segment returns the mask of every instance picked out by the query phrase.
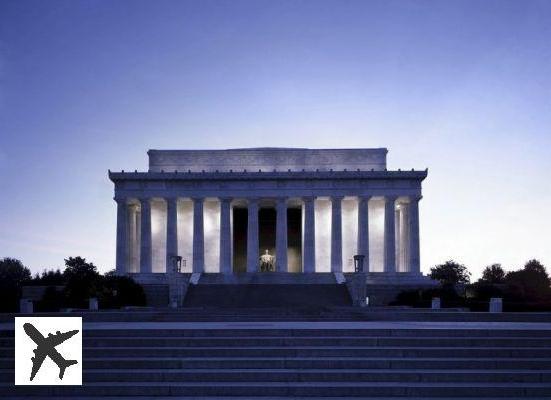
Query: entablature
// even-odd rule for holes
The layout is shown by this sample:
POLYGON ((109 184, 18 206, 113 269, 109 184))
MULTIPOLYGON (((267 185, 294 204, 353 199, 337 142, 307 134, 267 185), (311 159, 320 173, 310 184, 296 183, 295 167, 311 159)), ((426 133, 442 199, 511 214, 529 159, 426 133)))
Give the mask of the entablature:
POLYGON ((221 180, 225 181, 254 180, 353 180, 363 179, 378 180, 412 179, 421 181, 427 177, 428 170, 415 170, 395 170, 375 171, 377 170, 365 171, 360 170, 354 171, 246 171, 218 172, 169 172, 165 171, 159 172, 127 172, 123 171, 119 172, 115 172, 109 171, 109 178, 114 182, 125 180, 139 180, 148 181, 157 180, 198 181, 205 180, 203 181, 221 180))

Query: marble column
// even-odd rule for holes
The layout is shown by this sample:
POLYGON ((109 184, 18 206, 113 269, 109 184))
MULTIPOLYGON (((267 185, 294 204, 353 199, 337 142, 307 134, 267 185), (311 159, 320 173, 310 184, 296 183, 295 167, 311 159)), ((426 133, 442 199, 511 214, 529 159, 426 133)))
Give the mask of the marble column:
POLYGON ((417 274, 420 274, 420 250, 419 227, 419 216, 418 203, 422 196, 418 196, 416 197, 410 197, 410 201, 408 207, 408 226, 409 230, 408 235, 408 241, 409 245, 408 254, 408 264, 409 272, 417 274))
POLYGON ((341 196, 333 196, 331 199, 332 206, 331 223, 331 272, 342 272, 342 205, 341 205, 343 197, 341 196))
POLYGON ((152 273, 152 242, 151 219, 151 204, 149 198, 140 198, 141 210, 141 220, 140 224, 141 228, 140 237, 140 273, 152 273))
POLYGON ((220 272, 226 274, 232 274, 232 261, 231 257, 232 253, 231 248, 232 241, 231 234, 231 222, 230 218, 231 214, 231 198, 220 198, 221 205, 220 220, 220 272))
POLYGON ((288 241, 287 208, 287 198, 278 198, 276 205, 276 260, 275 258, 277 272, 288 272, 288 262, 287 257, 288 241))
POLYGON ((248 199, 248 216, 247 239, 247 272, 257 272, 259 264, 259 233, 258 218, 259 210, 258 199, 248 199))
POLYGON ((178 201, 177 197, 171 197, 166 199, 167 207, 167 219, 166 254, 166 273, 170 273, 175 272, 176 265, 176 261, 175 257, 178 256, 178 244, 177 221, 177 205, 178 201))
POLYGON ((138 211, 139 207, 137 204, 130 204, 127 206, 128 210, 128 242, 128 263, 126 268, 127 272, 139 272, 140 242, 140 212, 138 211))
POLYGON ((399 237, 400 248, 399 252, 400 256, 399 268, 399 272, 409 272, 409 208, 409 204, 403 203, 400 206, 400 224, 399 222, 400 230, 399 237))
POLYGON ((401 245, 400 224, 401 220, 400 215, 399 204, 395 202, 395 216, 394 221, 395 231, 395 258, 396 272, 400 272, 400 268, 401 266, 400 262, 401 260, 400 256, 401 252, 401 245))
POLYGON ((358 200, 358 220, 357 255, 364 255, 363 266, 363 272, 369 272, 369 208, 368 204, 371 196, 361 196, 358 200))
POLYGON ((384 198, 385 203, 384 224, 384 272, 388 273, 392 273, 396 272, 396 266, 395 223, 395 206, 396 196, 388 196, 384 198))
POLYGON ((303 197, 304 205, 304 230, 303 235, 304 239, 303 248, 303 273, 311 273, 315 272, 315 216, 314 197, 303 197))
POLYGON ((204 225, 203 208, 204 198, 193 198, 193 254, 192 269, 194 273, 200 273, 204 272, 204 225))
POLYGON ((116 274, 121 275, 129 271, 128 264, 128 255, 129 243, 127 234, 128 232, 128 211, 127 200, 124 198, 115 198, 117 205, 117 221, 116 264, 116 274))

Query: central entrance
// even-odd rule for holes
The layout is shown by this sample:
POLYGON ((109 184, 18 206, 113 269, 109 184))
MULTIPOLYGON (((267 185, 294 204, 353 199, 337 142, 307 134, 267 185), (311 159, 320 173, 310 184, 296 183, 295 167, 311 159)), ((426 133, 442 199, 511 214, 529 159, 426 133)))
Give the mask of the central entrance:
MULTIPOLYGON (((287 272, 302 272, 302 213, 301 208, 289 208, 287 210, 287 238, 288 242, 287 255, 288 261, 287 272)), ((233 273, 242 273, 246 272, 247 257, 247 229, 248 217, 247 209, 243 207, 233 207, 233 273)), ((258 219, 259 223, 259 256, 268 255, 275 259, 276 249, 276 211, 274 207, 261 207, 259 211, 258 219)), ((266 263, 263 269, 259 258, 257 271, 267 270, 266 263)), ((264 260, 270 259, 265 257, 264 260)))

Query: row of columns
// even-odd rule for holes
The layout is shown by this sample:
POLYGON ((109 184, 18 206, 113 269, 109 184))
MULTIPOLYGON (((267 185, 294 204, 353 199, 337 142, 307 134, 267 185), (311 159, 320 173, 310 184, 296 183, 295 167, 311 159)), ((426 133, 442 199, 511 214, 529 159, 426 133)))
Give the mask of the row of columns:
MULTIPOLYGON (((384 229, 384 273, 396 273, 396 243, 395 218, 396 196, 385 196, 384 229)), ((304 197, 303 257, 303 269, 304 273, 315 272, 315 218, 314 197, 304 197)), ((231 198, 221 198, 220 227, 220 273, 232 273, 231 224, 231 198)), ((407 255, 410 272, 420 273, 419 244, 419 223, 418 202, 421 197, 410 197, 407 222, 408 241, 407 255)), ((259 228, 258 223, 259 199, 248 199, 247 256, 247 272, 257 272, 259 256, 259 228)), ((140 272, 148 273, 152 272, 151 205, 149 198, 141 198, 140 272)), ((332 205, 331 228, 331 271, 342 272, 342 196, 331 198, 332 205)), ((193 272, 204 272, 204 241, 203 198, 193 198, 193 272)), ((284 273, 287 265, 287 200, 279 197, 276 204, 276 270, 284 273)), ((120 274, 125 272, 128 247, 127 232, 128 223, 127 212, 128 205, 126 199, 115 198, 117 205, 117 236, 116 259, 117 270, 120 274)), ((166 198, 167 209, 166 271, 170 271, 173 267, 174 258, 178 253, 177 214, 177 197, 166 198)), ((369 196, 359 197, 358 206, 358 220, 357 253, 364 255, 364 270, 369 271, 369 196)))

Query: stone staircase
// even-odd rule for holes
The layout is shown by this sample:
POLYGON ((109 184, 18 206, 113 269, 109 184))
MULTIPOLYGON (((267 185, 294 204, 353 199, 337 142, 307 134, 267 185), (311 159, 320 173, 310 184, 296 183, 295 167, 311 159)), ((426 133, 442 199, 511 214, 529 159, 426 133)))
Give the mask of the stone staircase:
POLYGON ((337 284, 334 273, 325 273, 295 274, 272 272, 270 273, 218 274, 202 274, 197 284, 188 286, 183 305, 184 309, 191 307, 209 307, 217 309, 249 309, 246 314, 250 313, 250 309, 269 308, 293 310, 304 309, 319 309, 330 307, 351 306, 351 299, 346 286, 337 284))
POLYGON ((242 308, 251 307, 259 308, 266 307, 284 307, 290 309, 313 307, 312 308, 347 306, 351 305, 350 295, 345 285, 329 284, 290 284, 286 285, 278 284, 239 284, 235 285, 221 284, 189 285, 183 304, 184 307, 242 308))
POLYGON ((181 324, 175 323, 89 324, 84 331, 83 387, 59 386, 42 387, 13 385, 13 331, 0 331, 0 398, 61 397, 129 396, 226 397, 280 397, 455 398, 551 398, 551 329, 514 329, 478 324, 435 329, 421 323, 393 323, 382 329, 375 323, 368 329, 369 323, 340 322, 326 323, 322 329, 309 322, 269 323, 234 322, 181 324))

